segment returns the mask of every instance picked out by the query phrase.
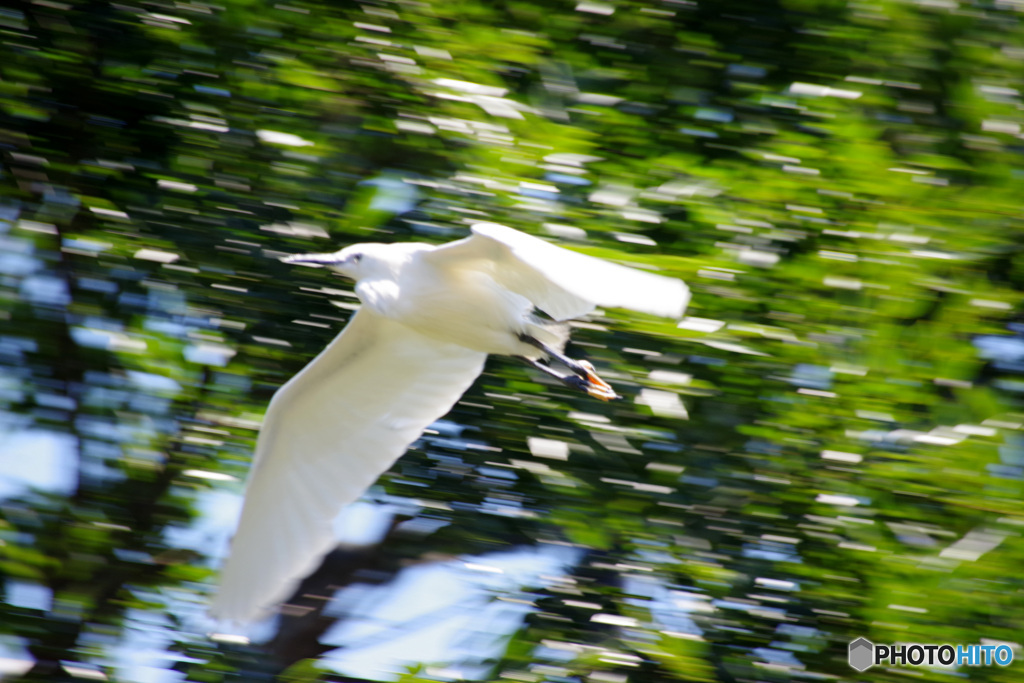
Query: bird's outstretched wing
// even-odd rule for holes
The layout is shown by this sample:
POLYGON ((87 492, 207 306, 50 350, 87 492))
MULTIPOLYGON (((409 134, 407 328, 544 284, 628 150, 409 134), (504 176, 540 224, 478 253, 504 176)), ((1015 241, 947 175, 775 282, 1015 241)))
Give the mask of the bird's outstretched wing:
POLYGON ((479 223, 472 226, 473 234, 468 238, 440 246, 425 257, 447 267, 478 267, 489 262, 488 270, 499 284, 527 298, 538 308, 557 320, 564 320, 590 313, 596 306, 619 307, 666 317, 681 317, 690 299, 690 292, 682 281, 627 267, 560 248, 543 240, 496 223, 479 223))
POLYGON ((271 402, 260 433, 241 518, 211 611, 213 617, 243 622, 262 616, 263 611, 286 597, 335 542, 331 523, 341 508, 356 499, 405 452, 429 424, 446 414, 481 371, 487 355, 431 339, 363 308, 325 350, 277 392, 271 402))

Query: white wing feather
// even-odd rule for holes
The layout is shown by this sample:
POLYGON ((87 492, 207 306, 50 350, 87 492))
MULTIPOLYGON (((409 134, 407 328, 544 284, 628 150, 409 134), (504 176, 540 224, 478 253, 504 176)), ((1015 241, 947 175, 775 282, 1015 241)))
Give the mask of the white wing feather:
POLYGON ((666 317, 681 318, 690 298, 690 292, 682 281, 631 268, 563 249, 540 239, 496 223, 479 223, 472 226, 473 235, 466 239, 440 246, 427 256, 451 267, 458 267, 460 261, 492 261, 491 275, 502 286, 527 298, 538 308, 557 320, 563 320, 587 314, 597 306, 623 308, 666 317))
POLYGON ((487 355, 431 339, 362 308, 328 347, 276 393, 269 406, 259 438, 240 521, 211 611, 214 617, 244 622, 262 615, 265 609, 286 598, 304 576, 309 574, 335 542, 331 523, 341 508, 359 498, 406 450, 432 422, 445 415, 480 373, 487 355))

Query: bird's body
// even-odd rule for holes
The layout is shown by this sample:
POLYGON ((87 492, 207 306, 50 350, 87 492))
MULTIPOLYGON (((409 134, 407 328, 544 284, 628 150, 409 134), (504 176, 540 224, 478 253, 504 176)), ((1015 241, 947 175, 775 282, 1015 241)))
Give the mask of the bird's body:
POLYGON ((476 267, 454 268, 432 262, 422 249, 410 253, 411 257, 395 281, 373 280, 361 282, 357 287, 357 293, 364 304, 376 312, 440 342, 450 343, 487 354, 535 356, 539 350, 519 340, 517 336, 537 326, 530 321, 533 304, 524 297, 498 285, 489 274, 476 267))
POLYGON ((489 354, 538 359, 549 353, 572 365, 582 378, 566 377, 593 395, 606 399, 615 395, 592 371, 559 354, 567 338, 567 326, 533 315, 535 306, 557 321, 585 314, 598 304, 624 307, 661 315, 681 316, 690 294, 682 282, 583 256, 497 224, 478 224, 472 237, 437 247, 421 244, 358 244, 333 254, 293 257, 290 261, 327 265, 357 281, 355 290, 363 306, 331 344, 274 395, 261 430, 242 514, 211 613, 218 617, 239 621, 252 619, 286 596, 334 543, 331 523, 341 508, 359 497, 435 421, 445 415, 478 376, 489 354))

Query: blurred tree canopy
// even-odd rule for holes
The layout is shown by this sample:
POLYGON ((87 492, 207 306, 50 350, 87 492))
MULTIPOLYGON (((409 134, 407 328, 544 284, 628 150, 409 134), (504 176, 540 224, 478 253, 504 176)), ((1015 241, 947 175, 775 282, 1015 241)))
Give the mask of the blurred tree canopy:
MULTIPOLYGON (((216 551, 192 533, 213 496, 240 492, 262 413, 272 393, 338 332, 355 304, 344 283, 324 273, 286 267, 276 257, 364 241, 445 241, 484 218, 547 237, 568 247, 686 280, 695 296, 682 324, 609 310, 578 325, 573 340, 628 400, 606 405, 573 393, 506 359, 496 359, 451 415, 381 481, 390 499, 416 501, 379 544, 335 554, 322 570, 323 586, 392 582, 406 567, 436 558, 549 548, 571 549, 564 574, 493 592, 493 600, 527 605, 526 616, 476 649, 438 662, 457 674, 412 667, 402 681, 467 677, 527 681, 728 681, 948 679, 948 669, 875 669, 859 675, 846 664, 848 642, 1015 643, 1024 627, 1024 441, 1020 437, 1024 363, 1021 99, 1024 41, 1019 2, 770 0, 554 1, 176 2, 33 0, 0 8, 0 403, 0 633, 5 675, 26 680, 248 680, 286 670, 286 680, 356 680, 334 670, 323 632, 340 616, 294 608, 266 649, 208 637, 203 614, 217 569, 216 551)), ((1019 681, 1019 664, 956 670, 971 681, 1019 681)))

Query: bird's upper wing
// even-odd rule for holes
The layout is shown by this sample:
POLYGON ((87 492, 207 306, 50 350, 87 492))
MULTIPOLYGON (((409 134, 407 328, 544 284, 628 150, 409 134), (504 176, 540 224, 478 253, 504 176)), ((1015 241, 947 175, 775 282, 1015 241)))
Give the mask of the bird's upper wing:
POLYGON ((541 239, 496 223, 477 223, 472 228, 473 234, 468 238, 440 246, 428 254, 427 258, 450 267, 473 263, 492 262, 491 275, 502 286, 527 298, 538 308, 558 321, 590 313, 596 306, 619 307, 667 317, 681 317, 690 299, 690 293, 683 281, 638 270, 560 248, 541 239))
POLYGON ((214 617, 244 622, 262 615, 264 609, 287 597, 299 580, 312 571, 324 553, 335 543, 331 523, 341 507, 357 499, 416 440, 427 426, 448 412, 481 371, 487 354, 434 340, 362 308, 326 349, 275 394, 264 419, 239 524, 211 611, 214 617))

